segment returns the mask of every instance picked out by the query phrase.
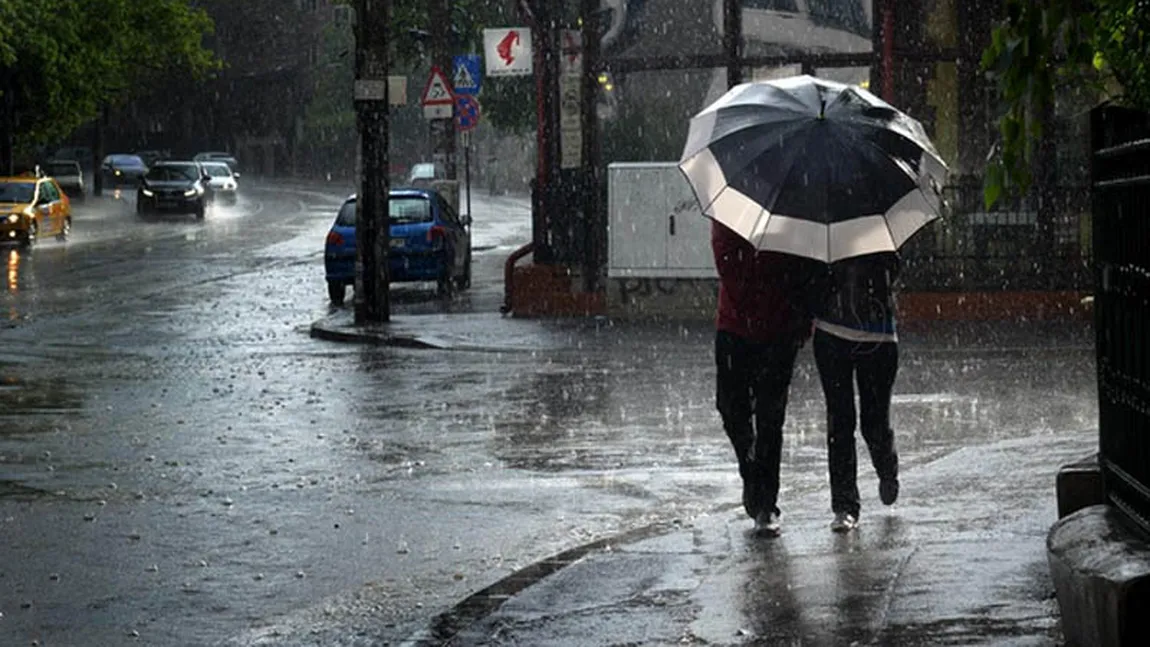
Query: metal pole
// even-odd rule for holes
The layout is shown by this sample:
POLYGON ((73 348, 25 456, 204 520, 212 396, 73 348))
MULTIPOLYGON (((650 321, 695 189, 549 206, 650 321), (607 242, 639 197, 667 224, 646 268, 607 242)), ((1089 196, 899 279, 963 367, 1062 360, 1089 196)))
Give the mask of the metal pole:
POLYGON ((387 38, 391 0, 358 0, 356 20, 356 80, 355 97, 362 161, 356 220, 356 253, 355 320, 357 324, 388 321, 390 314, 388 265, 389 227, 388 198, 389 194, 388 159, 388 103, 387 80, 389 62, 387 38))
MULTIPOLYGON (((471 136, 469 132, 465 132, 462 137, 464 148, 466 202, 467 212, 470 221, 472 215, 471 202, 470 162, 471 140, 471 136)), ((471 227, 469 222, 468 230, 469 232, 471 227)))
POLYGON ((582 179, 584 190, 585 235, 587 242, 586 264, 584 270, 584 291, 595 292, 602 290, 608 262, 607 253, 607 231, 608 225, 604 208, 599 124, 597 114, 598 99, 602 91, 597 78, 602 68, 600 57, 600 16, 598 0, 581 0, 580 11, 582 18, 582 56, 583 60, 581 97, 582 159, 582 179))
MULTIPOLYGON (((452 69, 452 54, 449 39, 452 24, 450 6, 451 0, 430 0, 430 26, 432 63, 438 66, 448 78, 450 84, 452 69)), ((430 135, 433 153, 433 161, 443 164, 448 179, 457 180, 455 131, 453 121, 451 117, 444 119, 432 119, 429 123, 430 135)))
POLYGON ((742 45, 742 12, 741 3, 737 0, 723 0, 724 21, 723 44, 727 60, 726 67, 728 89, 741 83, 743 78, 741 57, 742 45))

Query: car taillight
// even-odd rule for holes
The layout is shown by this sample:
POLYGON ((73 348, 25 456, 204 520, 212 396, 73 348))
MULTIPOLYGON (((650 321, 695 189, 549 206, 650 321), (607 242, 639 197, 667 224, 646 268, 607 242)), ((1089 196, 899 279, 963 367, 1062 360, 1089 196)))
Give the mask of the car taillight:
POLYGON ((328 245, 342 246, 345 241, 341 234, 332 230, 327 236, 326 241, 328 245))
POLYGON ((427 240, 429 243, 434 242, 438 239, 447 238, 447 229, 439 225, 435 225, 430 227, 427 234, 427 240))

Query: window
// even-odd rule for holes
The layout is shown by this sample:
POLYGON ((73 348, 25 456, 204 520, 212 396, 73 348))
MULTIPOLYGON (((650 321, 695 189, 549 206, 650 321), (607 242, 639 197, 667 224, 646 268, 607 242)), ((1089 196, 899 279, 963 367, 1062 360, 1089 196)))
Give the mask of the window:
POLYGON ((341 4, 333 6, 333 22, 338 26, 345 26, 351 23, 351 6, 341 4))
POLYGON ((40 184, 40 191, 41 203, 49 203, 58 201, 60 198, 58 191, 57 191, 53 182, 47 181, 40 184))
POLYGON ((421 197, 392 197, 389 201, 389 216, 392 224, 408 224, 432 221, 429 199, 421 197))

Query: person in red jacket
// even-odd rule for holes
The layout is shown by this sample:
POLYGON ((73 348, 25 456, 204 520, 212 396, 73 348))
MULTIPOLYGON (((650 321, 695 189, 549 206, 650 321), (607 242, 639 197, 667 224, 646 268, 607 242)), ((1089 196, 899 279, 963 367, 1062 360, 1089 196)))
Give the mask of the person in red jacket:
POLYGON ((804 264, 799 258, 779 253, 756 251, 749 242, 722 224, 714 222, 712 226, 712 246, 716 267, 720 277, 715 342, 717 407, 726 433, 734 449, 743 486, 743 503, 746 513, 754 519, 756 533, 773 536, 780 533, 780 511, 777 505, 783 429, 788 393, 797 353, 811 333, 811 321, 798 297, 799 286, 804 285, 804 264))

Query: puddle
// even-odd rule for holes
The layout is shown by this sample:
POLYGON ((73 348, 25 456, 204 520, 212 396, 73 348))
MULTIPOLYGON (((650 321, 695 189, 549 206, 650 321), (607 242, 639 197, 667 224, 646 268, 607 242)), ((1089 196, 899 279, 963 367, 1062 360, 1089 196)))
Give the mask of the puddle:
MULTIPOLYGON (((0 417, 67 413, 82 411, 83 401, 78 392, 72 389, 66 380, 61 379, 34 381, 25 381, 13 376, 0 376, 0 417)), ((0 425, 0 435, 11 431, 7 425, 0 425)))

